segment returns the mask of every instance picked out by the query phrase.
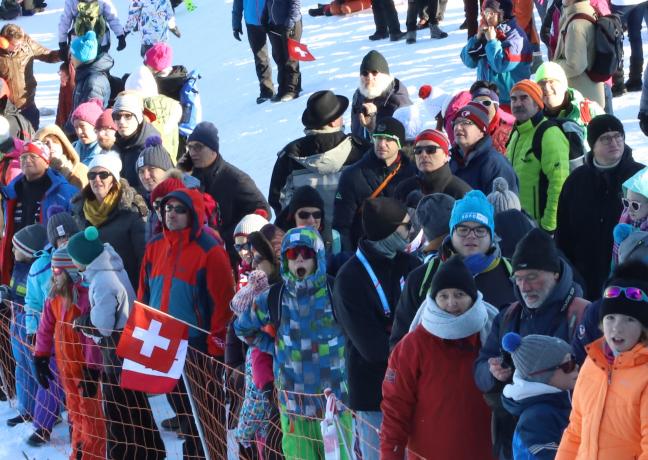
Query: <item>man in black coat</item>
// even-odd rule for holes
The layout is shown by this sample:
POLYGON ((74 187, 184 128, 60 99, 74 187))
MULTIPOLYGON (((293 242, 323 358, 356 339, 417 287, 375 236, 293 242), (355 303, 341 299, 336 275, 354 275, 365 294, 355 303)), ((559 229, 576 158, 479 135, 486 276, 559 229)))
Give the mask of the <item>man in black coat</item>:
POLYGON ((453 175, 449 165, 449 141, 444 133, 435 129, 427 129, 419 133, 414 142, 414 152, 417 171, 416 176, 402 181, 395 190, 395 197, 404 203, 417 203, 423 196, 435 193, 442 193, 457 199, 461 198, 472 189, 465 181, 453 175), (419 195, 411 200, 407 200, 412 193, 419 195))
POLYGON ((112 117, 117 128, 115 143, 113 149, 119 153, 122 163, 121 177, 125 178, 129 183, 139 194, 144 195, 146 192, 139 179, 136 166, 137 159, 146 146, 146 139, 156 136, 161 137, 160 133, 144 118, 144 109, 143 100, 140 94, 134 91, 123 91, 117 97, 113 106, 112 117))
POLYGON ((601 290, 610 270, 613 242, 613 228, 619 221, 623 208, 621 200, 623 196, 622 183, 644 167, 633 159, 631 149, 624 143, 625 135, 623 124, 615 117, 607 114, 595 117, 588 126, 588 142, 593 150, 586 155, 585 164, 575 169, 565 182, 559 198, 555 239, 558 245, 585 280, 585 297, 591 300, 598 299, 601 295, 601 290))
POLYGON ((360 84, 353 96, 351 122, 352 134, 369 141, 376 125, 376 120, 386 117, 391 117, 398 108, 412 105, 406 87, 397 79, 390 75, 388 63, 382 54, 372 49, 363 59, 360 68, 360 84))
POLYGON ((238 262, 238 256, 234 249, 233 232, 235 227, 245 215, 256 213, 268 218, 270 210, 268 204, 264 197, 250 176, 224 160, 219 151, 219 141, 218 130, 212 122, 204 122, 198 123, 187 141, 188 154, 191 158, 194 167, 192 173, 201 183, 201 187, 217 202, 219 211, 219 231, 226 244, 233 266, 238 262))
POLYGON ((286 145, 279 153, 273 169, 268 199, 277 216, 288 206, 294 190, 303 185, 312 185, 316 181, 316 188, 324 200, 327 216, 332 216, 333 202, 340 173, 343 167, 354 163, 360 159, 364 151, 370 146, 352 135, 344 134, 342 116, 350 103, 347 98, 327 90, 316 92, 309 97, 302 119, 306 135, 286 145), (322 193, 330 190, 331 193, 322 193))
POLYGON ((382 420, 380 405, 382 398, 382 382, 386 372, 389 353, 389 337, 396 306, 404 279, 420 263, 415 256, 403 252, 408 242, 410 219, 405 206, 394 198, 380 197, 365 201, 361 218, 365 236, 360 241, 357 253, 341 267, 337 275, 333 292, 333 301, 336 318, 347 336, 346 354, 349 389, 349 407, 358 413, 357 426, 361 451, 365 460, 379 459, 379 452, 376 448, 379 444, 378 436, 374 428, 379 428, 382 420))
POLYGON ((400 150, 405 138, 405 131, 403 125, 396 119, 389 117, 378 121, 373 137, 374 145, 372 149, 366 152, 360 160, 346 169, 340 178, 334 204, 333 228, 339 232, 343 250, 348 251, 354 251, 362 232, 360 210, 365 200, 371 196, 393 196, 395 189, 399 182, 414 175, 416 170, 410 161, 400 150))

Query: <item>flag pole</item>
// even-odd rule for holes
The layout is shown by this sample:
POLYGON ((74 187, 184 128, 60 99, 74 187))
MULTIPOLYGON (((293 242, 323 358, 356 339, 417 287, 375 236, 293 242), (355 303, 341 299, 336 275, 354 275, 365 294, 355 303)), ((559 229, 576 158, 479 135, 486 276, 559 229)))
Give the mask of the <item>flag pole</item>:
POLYGON ((192 412, 195 423, 206 460, 210 460, 210 456, 207 444, 204 435, 197 408, 194 402, 192 391, 190 387, 190 384, 186 376, 184 367, 182 373, 182 378, 186 389, 192 412))

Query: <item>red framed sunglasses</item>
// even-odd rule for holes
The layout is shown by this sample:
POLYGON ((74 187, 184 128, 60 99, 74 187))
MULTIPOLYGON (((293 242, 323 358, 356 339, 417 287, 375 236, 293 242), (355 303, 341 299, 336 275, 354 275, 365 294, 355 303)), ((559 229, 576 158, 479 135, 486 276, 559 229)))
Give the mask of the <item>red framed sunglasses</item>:
POLYGON ((564 373, 568 374, 574 371, 578 365, 576 359, 573 355, 570 355, 570 359, 567 361, 560 364, 556 366, 532 372, 527 375, 532 376, 547 372, 554 371, 560 368, 564 373))
POLYGON ((309 247, 303 246, 296 246, 291 248, 287 249, 285 254, 288 260, 296 260, 300 255, 305 260, 309 259, 313 259, 317 256, 315 250, 309 247))

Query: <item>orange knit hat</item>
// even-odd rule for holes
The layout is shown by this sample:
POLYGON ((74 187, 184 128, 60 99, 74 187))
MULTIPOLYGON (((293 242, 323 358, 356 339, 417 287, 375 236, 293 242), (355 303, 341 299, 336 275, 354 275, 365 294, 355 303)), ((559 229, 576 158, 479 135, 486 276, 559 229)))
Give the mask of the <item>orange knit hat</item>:
POLYGON ((544 108, 543 96, 542 91, 539 85, 531 80, 527 79, 524 79, 515 84, 511 89, 511 94, 515 91, 522 91, 529 95, 540 108, 540 110, 544 108))

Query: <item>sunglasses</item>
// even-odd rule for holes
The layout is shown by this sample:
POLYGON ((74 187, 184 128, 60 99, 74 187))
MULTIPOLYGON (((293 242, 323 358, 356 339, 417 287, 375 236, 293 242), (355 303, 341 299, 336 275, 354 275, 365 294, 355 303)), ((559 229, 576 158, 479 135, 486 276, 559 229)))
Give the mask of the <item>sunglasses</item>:
POLYGON ((300 256, 305 260, 310 259, 314 259, 316 255, 315 250, 309 247, 303 246, 296 246, 286 250, 286 256, 288 260, 296 260, 300 256))
POLYGON ((251 248, 251 243, 249 242, 245 242, 247 243, 239 244, 234 244, 234 249, 238 252, 239 252, 244 249, 249 251, 251 248))
POLYGON ((572 373, 576 368, 578 364, 577 363, 576 358, 572 355, 570 355, 570 359, 567 361, 560 364, 556 366, 532 372, 527 375, 532 376, 552 371, 559 369, 563 371, 566 374, 572 373))
POLYGON ((309 219, 311 217, 316 220, 321 219, 322 215, 322 211, 307 212, 309 211, 300 211, 296 214, 300 219, 305 220, 309 219))
POLYGON ((603 298, 610 299, 620 297, 622 293, 628 300, 641 302, 642 301, 648 301, 648 296, 642 289, 634 287, 628 287, 610 286, 605 289, 603 294, 603 298))
POLYGON ((112 174, 106 171, 101 171, 99 172, 88 172, 87 175, 88 180, 91 181, 98 177, 102 180, 106 180, 112 174))
POLYGON ((628 208, 636 212, 637 212, 641 209, 642 205, 642 203, 636 201, 632 201, 622 197, 622 201, 624 208, 628 209, 628 208))
POLYGON ((414 152, 415 155, 419 155, 423 153, 431 154, 435 154, 438 150, 442 150, 440 146, 418 146, 420 147, 415 147, 414 152))
POLYGON ((165 212, 168 213, 173 211, 176 214, 187 214, 188 210, 186 206, 182 205, 176 205, 166 204, 164 207, 165 212))
POLYGON ((115 121, 119 121, 121 119, 128 121, 132 120, 134 116, 134 114, 127 112, 119 112, 117 113, 113 113, 111 118, 115 121))
POLYGON ((374 76, 376 76, 379 72, 375 70, 367 71, 369 70, 362 70, 360 74, 364 77, 368 77, 370 74, 374 76))

